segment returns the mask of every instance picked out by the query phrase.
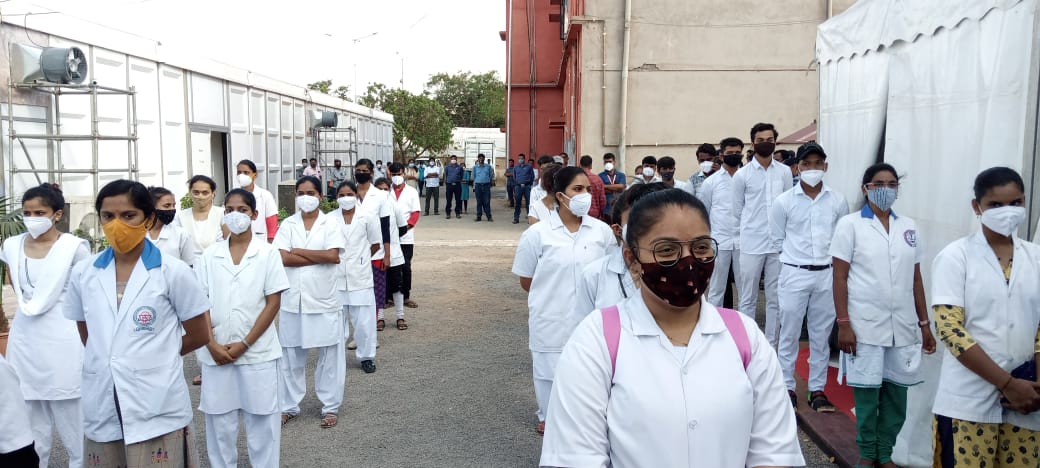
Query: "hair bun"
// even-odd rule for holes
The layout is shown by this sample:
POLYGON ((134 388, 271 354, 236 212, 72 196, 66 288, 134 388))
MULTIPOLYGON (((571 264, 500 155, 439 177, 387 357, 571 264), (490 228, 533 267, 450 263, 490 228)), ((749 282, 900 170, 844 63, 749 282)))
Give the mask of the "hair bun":
POLYGON ((45 182, 40 185, 40 187, 51 189, 60 193, 62 192, 60 185, 56 183, 45 182))

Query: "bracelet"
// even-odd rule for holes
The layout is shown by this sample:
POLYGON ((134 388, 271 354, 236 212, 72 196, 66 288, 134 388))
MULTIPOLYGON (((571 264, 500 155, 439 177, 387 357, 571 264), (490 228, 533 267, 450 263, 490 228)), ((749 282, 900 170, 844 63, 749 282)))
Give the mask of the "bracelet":
POLYGON ((1003 392, 1012 381, 1014 378, 1013 376, 1009 374, 1009 376, 1006 382, 1000 387, 999 392, 1003 392))
POLYGON ((243 337, 240 342, 244 345, 247 350, 251 348, 251 344, 247 341, 245 337, 243 337))
POLYGON ((930 320, 926 319, 918 322, 918 326, 921 327, 926 327, 930 325, 930 320))
POLYGON ((850 323, 851 320, 848 318, 837 318, 836 321, 836 323, 841 324, 846 323, 850 323))

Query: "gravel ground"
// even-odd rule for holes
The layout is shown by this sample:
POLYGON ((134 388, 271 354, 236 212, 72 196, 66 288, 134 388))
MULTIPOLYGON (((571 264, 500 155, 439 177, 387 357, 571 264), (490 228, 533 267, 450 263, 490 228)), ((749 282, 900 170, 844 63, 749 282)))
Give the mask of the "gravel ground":
MULTIPOLYGON (((406 309, 410 330, 398 332, 389 319, 387 329, 379 334, 378 372, 364 375, 352 352, 348 352, 348 369, 345 398, 337 428, 321 429, 318 425, 320 403, 311 390, 301 405, 302 415, 282 429, 282 467, 348 466, 371 467, 531 467, 537 465, 541 440, 534 430, 536 406, 532 386, 527 337, 526 297, 510 271, 515 245, 525 225, 513 225, 501 189, 492 204, 495 223, 474 223, 472 214, 461 219, 428 216, 419 223, 414 264, 413 298, 421 305, 418 309, 406 309)), ((803 450, 809 467, 836 466, 801 432, 803 450)), ((195 412, 203 466, 207 466, 203 414, 195 412)), ((68 463, 63 449, 57 447, 50 466, 63 466, 68 463)), ((197 375, 198 368, 193 356, 185 358, 186 376, 197 375)), ((241 466, 247 466, 244 436, 240 434, 241 466)), ((198 404, 198 387, 190 387, 194 405, 198 404)), ((312 372, 316 355, 312 353, 308 369, 312 372)))

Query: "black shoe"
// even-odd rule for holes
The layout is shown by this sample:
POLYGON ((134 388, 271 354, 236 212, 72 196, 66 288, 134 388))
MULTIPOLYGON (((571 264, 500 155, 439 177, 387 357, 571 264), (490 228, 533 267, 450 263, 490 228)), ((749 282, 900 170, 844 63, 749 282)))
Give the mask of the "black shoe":
POLYGON ((429 216, 429 212, 427 211, 428 212, 424 212, 423 216, 429 216))
POLYGON ((808 400, 811 407, 814 410, 821 413, 832 413, 836 411, 835 407, 827 398, 823 391, 815 391, 810 393, 808 400))
POLYGON ((365 360, 361 362, 361 366, 364 372, 370 374, 376 372, 376 366, 372 360, 365 360))
POLYGON ((476 217, 475 222, 480 222, 481 220, 481 218, 477 218, 476 217))
POLYGON ((437 211, 435 211, 434 214, 435 216, 439 216, 439 212, 437 211))
POLYGON ((447 215, 445 219, 451 219, 450 213, 449 215, 447 215))
POLYGON ((490 217, 487 218, 488 222, 493 222, 493 219, 490 217))
POLYGON ((461 214, 457 213, 456 215, 456 219, 461 219, 461 214))
POLYGON ((514 219, 512 222, 512 224, 519 224, 519 220, 518 219, 514 219))
POLYGON ((789 397, 792 405, 796 410, 797 408, 797 396, 794 390, 788 390, 789 397))

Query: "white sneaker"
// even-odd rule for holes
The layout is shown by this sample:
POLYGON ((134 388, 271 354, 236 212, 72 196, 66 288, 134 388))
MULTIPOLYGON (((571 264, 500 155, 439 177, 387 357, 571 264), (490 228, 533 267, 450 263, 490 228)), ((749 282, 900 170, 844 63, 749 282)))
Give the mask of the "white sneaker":
POLYGON ((350 350, 355 350, 357 349, 357 345, 356 343, 352 338, 347 344, 347 349, 350 350))

